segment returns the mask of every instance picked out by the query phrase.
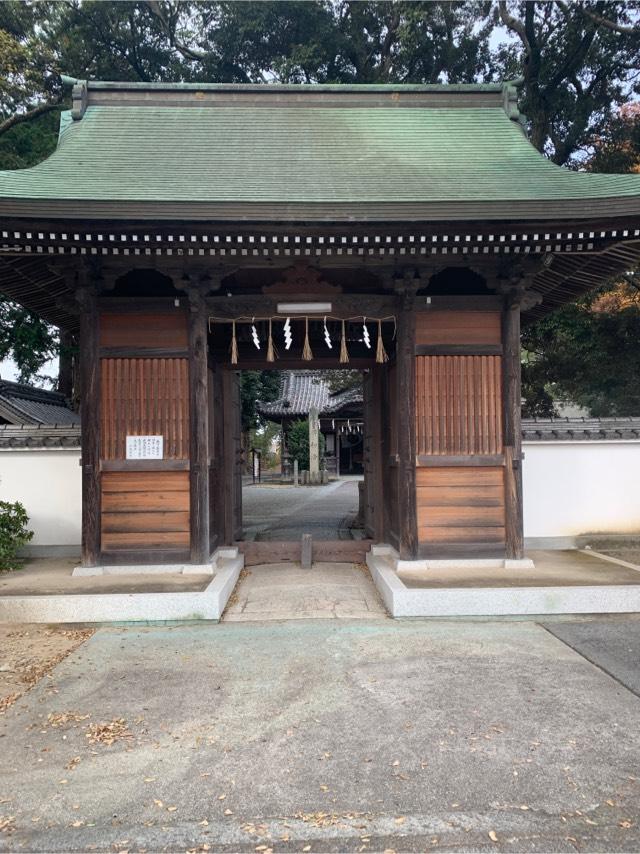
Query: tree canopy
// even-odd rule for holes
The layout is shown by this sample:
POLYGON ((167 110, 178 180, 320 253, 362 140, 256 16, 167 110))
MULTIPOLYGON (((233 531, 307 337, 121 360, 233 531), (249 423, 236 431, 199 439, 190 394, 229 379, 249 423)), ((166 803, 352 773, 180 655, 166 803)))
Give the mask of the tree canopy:
POLYGON ((259 426, 260 419, 256 410, 256 400, 271 401, 277 398, 280 387, 280 372, 276 370, 266 371, 249 370, 241 372, 240 392, 241 396, 241 425, 244 433, 259 426))
MULTIPOLYGON (((460 2, 406 2, 402 0, 277 0, 226 2, 167 0, 99 2, 92 0, 6 0, 0 4, 0 168, 25 168, 43 159, 55 146, 59 113, 70 93, 62 85, 61 75, 111 80, 219 82, 346 83, 484 82, 523 77, 520 100, 533 144, 558 164, 597 171, 637 170, 640 120, 632 105, 640 89, 640 4, 618 0, 585 0, 578 2, 527 0, 464 0, 460 2)), ((0 353, 12 355, 25 379, 35 375, 59 345, 56 331, 22 309, 5 301, 0 306, 0 353)), ((604 313, 613 315, 611 330, 629 308, 612 307, 595 313, 588 301, 578 305, 588 323, 600 322, 604 313)), ((525 332, 524 343, 540 367, 539 342, 525 332)), ((543 398, 551 392, 539 388, 529 396, 543 398)), ((592 347, 602 339, 594 334, 592 347)))

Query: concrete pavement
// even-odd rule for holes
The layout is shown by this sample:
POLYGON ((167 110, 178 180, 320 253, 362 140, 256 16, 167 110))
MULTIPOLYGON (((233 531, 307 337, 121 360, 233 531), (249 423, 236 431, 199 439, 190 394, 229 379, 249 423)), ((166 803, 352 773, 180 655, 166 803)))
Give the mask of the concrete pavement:
POLYGON ((312 621, 101 629, 0 718, 0 844, 0 851, 424 851, 640 851, 640 739, 640 698, 533 621, 312 621))
POLYGON ((243 488, 243 525, 247 539, 282 541, 300 540, 302 533, 311 533, 315 540, 352 539, 348 526, 358 512, 358 486, 357 479, 336 480, 324 486, 299 486, 251 485, 243 488))
POLYGON ((361 564, 315 562, 311 569, 303 569, 297 563, 284 563, 252 566, 241 573, 240 581, 226 608, 223 619, 228 622, 285 620, 292 619, 359 619, 388 618, 387 611, 365 565, 361 564))
POLYGON ((571 622, 553 622, 544 624, 546 629, 628 688, 640 697, 640 618, 625 618, 593 619, 571 622))

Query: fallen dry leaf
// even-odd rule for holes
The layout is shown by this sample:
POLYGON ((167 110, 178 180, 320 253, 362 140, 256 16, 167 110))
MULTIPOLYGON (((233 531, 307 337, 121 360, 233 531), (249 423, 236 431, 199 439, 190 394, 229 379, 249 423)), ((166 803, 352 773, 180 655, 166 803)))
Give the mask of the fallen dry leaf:
POLYGON ((87 719, 91 716, 88 714, 80 714, 73 712, 65 712, 53 713, 53 712, 48 715, 47 720, 50 726, 57 728, 65 725, 70 722, 79 722, 87 719))
POLYGON ((15 816, 0 816, 0 832, 9 833, 15 830, 15 826, 14 822, 15 820, 15 816))
POLYGON ((492 842, 496 843, 499 840, 495 831, 491 830, 492 831, 489 831, 488 835, 492 842))
POLYGON ((114 718, 111 722, 96 723, 89 726, 86 736, 91 743, 100 743, 109 746, 113 745, 116 741, 132 738, 132 734, 128 729, 125 719, 121 718, 114 718))
POLYGON ((4 713, 15 701, 21 697, 21 693, 15 693, 4 697, 0 699, 0 713, 4 713))

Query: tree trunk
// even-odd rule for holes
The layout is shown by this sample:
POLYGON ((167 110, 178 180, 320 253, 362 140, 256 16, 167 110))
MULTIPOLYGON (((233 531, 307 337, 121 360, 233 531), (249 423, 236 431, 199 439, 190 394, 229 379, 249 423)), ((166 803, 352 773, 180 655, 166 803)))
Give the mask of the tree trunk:
POLYGON ((59 370, 58 374, 57 391, 64 395, 68 400, 72 400, 74 389, 74 343, 72 334, 70 332, 61 330, 60 335, 59 370))

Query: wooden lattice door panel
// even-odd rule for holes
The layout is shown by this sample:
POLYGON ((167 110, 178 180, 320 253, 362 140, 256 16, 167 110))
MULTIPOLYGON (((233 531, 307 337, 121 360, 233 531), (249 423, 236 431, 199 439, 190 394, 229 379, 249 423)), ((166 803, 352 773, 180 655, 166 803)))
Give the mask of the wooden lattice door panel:
POLYGON ((164 439, 163 458, 171 460, 186 460, 189 456, 189 401, 188 360, 181 358, 102 358, 101 363, 101 418, 102 460, 126 460, 126 435, 162 435, 164 439))
POLYGON ((502 408, 502 371, 501 356, 456 355, 416 356, 416 454, 421 455, 496 455, 503 453, 502 408))

